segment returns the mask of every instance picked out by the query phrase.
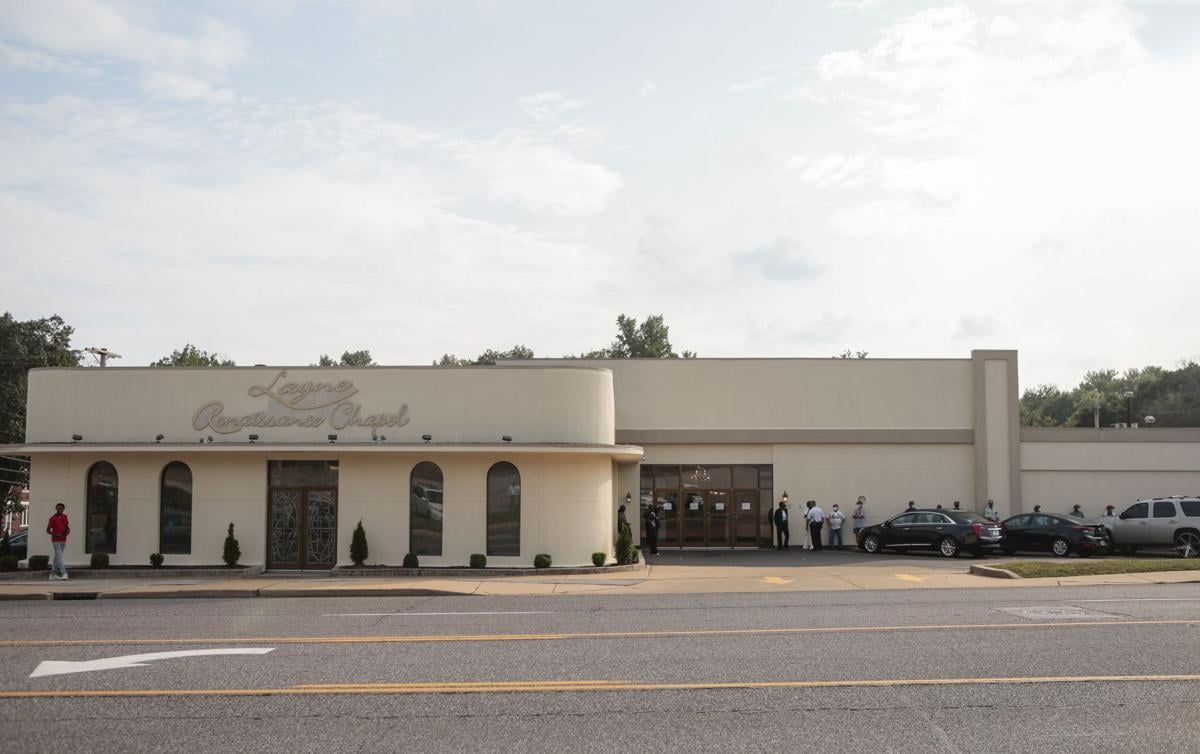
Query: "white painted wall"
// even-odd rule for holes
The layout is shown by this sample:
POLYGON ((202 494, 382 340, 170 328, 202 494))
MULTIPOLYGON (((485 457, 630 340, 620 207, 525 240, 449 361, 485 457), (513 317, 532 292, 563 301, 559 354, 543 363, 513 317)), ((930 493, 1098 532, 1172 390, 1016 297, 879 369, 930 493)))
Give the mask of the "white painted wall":
MULTIPOLYGON (((339 460, 338 558, 341 565, 349 564, 349 548, 354 526, 362 519, 371 552, 368 563, 399 565, 408 549, 409 481, 413 465, 429 460, 441 466, 445 484, 443 556, 421 558, 427 565, 466 565, 472 553, 486 553, 486 472, 501 459, 514 463, 522 474, 521 556, 489 558, 489 565, 532 565, 535 554, 549 552, 557 565, 590 565, 592 552, 610 551, 615 524, 613 463, 608 455, 537 454, 366 454, 348 451, 328 454, 298 453, 270 455, 272 459, 339 460)), ((193 522, 191 555, 166 555, 166 565, 220 565, 227 524, 234 522, 244 565, 263 565, 266 548, 267 455, 255 453, 187 454, 131 453, 109 454, 40 454, 32 465, 30 554, 50 554, 51 548, 43 527, 57 502, 64 502, 73 527, 65 554, 68 564, 86 564, 91 557, 84 553, 86 474, 93 463, 106 459, 117 469, 119 485, 117 552, 110 556, 112 564, 149 565, 149 555, 158 550, 159 487, 162 468, 173 459, 187 463, 193 471, 193 522)))
POLYGON ((26 435, 29 443, 70 442, 73 434, 83 435, 84 442, 153 442, 156 434, 165 434, 167 442, 191 442, 207 436, 243 443, 250 432, 258 434, 261 442, 324 442, 328 434, 337 433, 340 441, 370 441, 370 427, 332 427, 332 410, 341 403, 357 403, 364 414, 395 414, 406 404, 409 422, 404 426, 378 429, 390 442, 420 442, 422 434, 431 434, 436 442, 498 442, 507 434, 517 443, 614 443, 612 375, 606 370, 590 367, 483 367, 471 368, 385 367, 361 369, 279 368, 108 368, 102 369, 36 369, 30 371, 26 435), (221 401, 224 416, 243 416, 263 412, 274 416, 317 417, 323 421, 318 427, 256 427, 223 434, 209 427, 195 429, 196 411, 213 401, 221 401), (291 410, 255 389, 292 383, 349 381, 353 386, 341 392, 321 391, 300 406, 315 406, 345 394, 346 400, 321 409, 291 410))
MULTIPOLYGON (((621 429, 853 429, 876 428, 919 429, 970 429, 974 424, 972 364, 970 360, 866 359, 653 359, 645 360, 589 360, 583 363, 608 369, 613 373, 616 399, 616 426, 621 429)), ((524 363, 563 364, 561 360, 538 360, 524 363)))
MULTIPOLYGON (((1171 442, 1023 442, 1021 446, 1022 480, 1026 509, 1040 503, 1045 510, 1065 512, 1078 502, 1089 515, 1101 515, 1108 504, 1119 506, 1138 499, 1179 494, 1200 496, 1200 443, 1171 442)), ((1136 430, 1149 433, 1155 430, 1136 430)))

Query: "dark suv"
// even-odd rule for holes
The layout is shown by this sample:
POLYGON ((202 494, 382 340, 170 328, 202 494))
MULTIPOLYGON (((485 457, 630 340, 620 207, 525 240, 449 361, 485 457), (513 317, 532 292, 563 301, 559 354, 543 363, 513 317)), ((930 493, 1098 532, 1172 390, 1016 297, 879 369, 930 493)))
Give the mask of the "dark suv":
POLYGON ((1002 545, 1003 533, 999 525, 974 512, 925 509, 905 512, 879 524, 864 528, 858 536, 858 547, 871 554, 886 549, 934 549, 946 557, 955 557, 964 549, 977 557, 1002 545))

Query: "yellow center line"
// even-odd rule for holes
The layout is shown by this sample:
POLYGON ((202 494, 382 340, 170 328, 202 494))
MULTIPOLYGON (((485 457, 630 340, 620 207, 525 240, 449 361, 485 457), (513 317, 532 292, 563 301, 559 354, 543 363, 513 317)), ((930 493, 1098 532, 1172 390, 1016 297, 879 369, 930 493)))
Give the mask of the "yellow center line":
POLYGON ((366 695, 465 694, 498 693, 547 693, 580 692, 769 689, 808 689, 925 686, 1013 685, 1096 683, 1200 682, 1200 674, 1148 675, 1000 677, 916 679, 849 679, 845 680, 690 682, 645 683, 619 680, 554 681, 432 682, 304 685, 274 688, 94 690, 0 691, 0 699, 197 696, 366 695))
POLYGON ((1013 629, 1191 625, 1200 624, 1200 618, 1191 619, 1161 620, 1071 621, 975 624, 934 624, 875 626, 802 627, 751 629, 718 629, 523 634, 478 634, 456 635, 264 637, 147 638, 137 639, 22 639, 0 640, 0 647, 178 645, 251 644, 359 644, 574 640, 589 639, 615 639, 785 635, 789 634, 862 633, 963 630, 1006 630, 1013 629))

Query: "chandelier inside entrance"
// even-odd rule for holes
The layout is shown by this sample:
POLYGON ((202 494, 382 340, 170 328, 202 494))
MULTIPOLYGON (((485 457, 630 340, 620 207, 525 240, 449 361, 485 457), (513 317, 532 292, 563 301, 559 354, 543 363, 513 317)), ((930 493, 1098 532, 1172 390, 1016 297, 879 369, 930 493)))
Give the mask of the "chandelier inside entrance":
POLYGON ((691 482, 702 483, 708 482, 711 478, 709 471, 701 465, 697 465, 690 475, 691 482))

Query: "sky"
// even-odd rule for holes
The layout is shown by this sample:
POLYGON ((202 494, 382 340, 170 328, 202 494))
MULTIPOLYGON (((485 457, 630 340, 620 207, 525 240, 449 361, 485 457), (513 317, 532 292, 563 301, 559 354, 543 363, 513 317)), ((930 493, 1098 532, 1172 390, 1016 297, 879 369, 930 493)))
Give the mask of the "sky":
POLYGON ((188 343, 246 364, 308 364, 321 355, 366 348, 382 364, 428 364, 447 352, 466 357, 520 343, 549 358, 603 347, 613 340, 616 316, 664 314, 674 346, 710 357, 828 357, 853 348, 877 357, 967 358, 972 349, 1018 349, 1022 388, 1047 382, 1072 387, 1091 369, 1163 365, 1199 358, 1200 190, 1200 0, 921 2, 890 0, 564 2, 560 0, 217 0, 177 3, 130 0, 0 0, 0 259, 7 274, 0 308, 23 320, 57 313, 76 329, 75 346, 108 346, 125 366, 144 365, 188 343))

